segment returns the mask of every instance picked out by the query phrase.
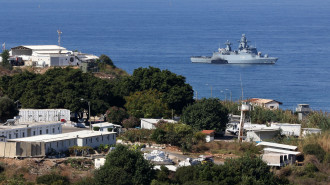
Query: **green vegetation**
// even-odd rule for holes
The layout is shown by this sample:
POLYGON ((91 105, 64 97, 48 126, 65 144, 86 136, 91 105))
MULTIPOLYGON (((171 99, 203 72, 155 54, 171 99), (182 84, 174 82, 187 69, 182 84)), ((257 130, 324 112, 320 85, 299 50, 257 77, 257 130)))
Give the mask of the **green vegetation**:
POLYGON ((69 185, 70 183, 68 177, 57 174, 55 173, 51 173, 53 174, 48 174, 40 176, 38 176, 36 182, 37 180, 37 184, 52 185, 56 184, 57 185, 69 185))
POLYGON ((99 131, 100 129, 100 127, 94 126, 93 129, 95 131, 99 131))
POLYGON ((140 120, 137 118, 133 116, 132 116, 128 118, 123 120, 122 124, 124 127, 125 128, 132 128, 139 127, 140 125, 140 120))
POLYGON ((103 64, 109 65, 114 68, 116 68, 116 67, 111 59, 106 55, 102 54, 97 61, 98 64, 100 69, 104 68, 105 65, 103 64))
POLYGON ((326 154, 326 153, 321 146, 317 143, 313 144, 308 144, 303 147, 303 150, 304 154, 309 155, 314 155, 316 156, 318 160, 322 162, 323 161, 326 154))
POLYGON ((204 98, 191 105, 187 106, 183 111, 183 113, 181 119, 182 122, 192 126, 195 129, 200 131, 201 130, 209 130, 224 131, 229 120, 228 117, 228 110, 220 103, 219 99, 215 98, 206 99, 204 98))
POLYGON ((328 130, 330 129, 330 114, 326 112, 318 111, 314 111, 310 113, 304 121, 303 119, 302 125, 303 127, 312 128, 319 128, 323 130, 323 131, 328 130))
POLYGON ((151 89, 156 90, 161 93, 161 99, 164 100, 170 110, 173 109, 179 115, 184 107, 193 102, 193 92, 192 88, 189 84, 185 83, 185 77, 178 75, 173 73, 168 70, 161 70, 158 68, 150 67, 148 68, 141 68, 135 69, 132 76, 123 78, 116 83, 121 85, 116 85, 115 90, 115 94, 119 96, 128 96, 132 93, 151 89))
POLYGON ((11 99, 6 96, 4 97, 0 97, 0 122, 3 123, 7 121, 7 119, 11 119, 15 116, 17 116, 19 112, 17 106, 12 99, 11 99))
POLYGON ((267 122, 272 122, 291 123, 299 123, 298 118, 296 115, 292 114, 292 112, 288 110, 285 111, 280 109, 274 110, 272 110, 258 106, 255 106, 251 112, 250 111, 251 118, 253 123, 264 124, 269 123, 267 122))
POLYGON ((125 106, 129 113, 131 115, 138 118, 158 118, 165 117, 165 118, 169 117, 170 113, 167 103, 166 104, 163 98, 162 100, 162 93, 161 93, 156 90, 149 89, 149 90, 135 92, 135 93, 125 97, 126 102, 125 106))
POLYGON ((12 70, 12 67, 10 63, 9 62, 9 55, 10 57, 9 52, 8 50, 5 50, 1 53, 2 61, 1 65, 5 68, 11 70, 12 70))
POLYGON ((114 124, 121 124, 123 120, 129 117, 129 116, 125 109, 113 106, 114 107, 109 108, 106 113, 107 121, 114 124))
POLYGON ((148 161, 144 159, 140 151, 130 149, 123 145, 117 145, 115 150, 108 154, 105 164, 100 169, 96 171, 95 176, 95 180, 96 184, 101 184, 99 185, 108 184, 115 184, 119 185, 121 184, 125 185, 136 184, 150 184, 152 179, 154 178, 155 174, 153 167, 148 161))

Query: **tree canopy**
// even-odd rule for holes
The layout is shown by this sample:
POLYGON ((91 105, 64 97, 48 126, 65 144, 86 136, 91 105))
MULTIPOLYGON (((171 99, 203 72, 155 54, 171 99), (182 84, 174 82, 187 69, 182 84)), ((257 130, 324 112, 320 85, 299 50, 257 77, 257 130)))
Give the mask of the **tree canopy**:
POLYGON ((220 103, 219 99, 215 98, 206 99, 204 98, 195 103, 186 107, 183 111, 181 119, 182 122, 192 126, 194 129, 199 130, 211 130, 222 131, 226 128, 226 124, 227 124, 229 120, 228 117, 228 110, 220 103))
POLYGON ((158 68, 150 67, 148 68, 141 68, 135 69, 132 76, 124 78, 119 82, 121 86, 117 85, 115 90, 116 94, 121 95, 127 96, 134 92, 147 90, 154 89, 162 93, 162 99, 168 104, 169 108, 175 110, 177 114, 182 112, 182 108, 193 102, 193 92, 192 88, 189 84, 185 83, 185 77, 178 75, 167 70, 161 70, 158 68))
POLYGON ((15 116, 17 116, 19 111, 18 110, 17 106, 12 99, 11 99, 6 96, 4 97, 0 97, 0 122, 5 122, 7 119, 11 119, 15 116))
POLYGON ((65 68, 56 68, 48 70, 45 74, 35 74, 27 71, 13 76, 3 76, 0 80, 0 90, 14 100, 20 100, 21 104, 23 108, 64 108, 69 109, 73 112, 81 112, 83 109, 88 110, 88 103, 85 101, 81 101, 82 98, 90 102, 91 108, 91 115, 96 115, 99 113, 105 113, 114 97, 110 90, 111 90, 112 86, 109 82, 93 76, 93 75, 87 73, 83 73, 79 69, 65 68))
POLYGON ((100 184, 101 185, 106 184, 129 185, 146 184, 150 184, 155 175, 155 170, 154 172, 153 167, 148 161, 144 159, 140 151, 132 149, 130 149, 126 146, 122 145, 116 145, 115 150, 111 151, 106 158, 105 164, 95 173, 95 180, 96 184, 100 184))
POLYGON ((169 117, 170 114, 168 106, 164 99, 162 99, 162 93, 161 93, 156 90, 148 89, 150 90, 140 91, 136 92, 130 95, 125 97, 126 102, 125 107, 129 113, 131 115, 138 118, 152 118, 165 117, 169 117))
POLYGON ((100 56, 98 60, 98 62, 102 64, 102 63, 105 64, 109 65, 115 68, 116 68, 116 67, 113 62, 110 58, 111 57, 106 56, 108 55, 103 54, 101 55, 100 56))
POLYGON ((2 60, 2 66, 6 68, 11 70, 12 68, 11 64, 9 62, 9 55, 10 57, 9 52, 8 50, 4 50, 1 54, 2 60))
POLYGON ((119 108, 119 107, 114 106, 110 108, 106 113, 107 117, 107 121, 115 124, 122 124, 122 121, 130 116, 128 114, 123 108, 119 108))

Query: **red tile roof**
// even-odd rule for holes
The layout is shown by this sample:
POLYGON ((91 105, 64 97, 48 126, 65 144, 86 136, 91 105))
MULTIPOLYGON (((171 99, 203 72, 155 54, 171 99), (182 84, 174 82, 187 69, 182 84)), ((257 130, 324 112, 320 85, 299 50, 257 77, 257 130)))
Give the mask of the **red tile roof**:
POLYGON ((203 130, 202 133, 207 134, 207 135, 214 134, 215 130, 203 130))

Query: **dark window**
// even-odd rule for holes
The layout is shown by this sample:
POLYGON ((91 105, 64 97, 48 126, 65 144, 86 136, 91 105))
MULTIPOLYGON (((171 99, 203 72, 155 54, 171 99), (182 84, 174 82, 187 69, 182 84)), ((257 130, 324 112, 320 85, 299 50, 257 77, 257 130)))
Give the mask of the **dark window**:
POLYGON ((46 129, 46 134, 48 134, 48 129, 46 129))
POLYGON ((40 130, 40 135, 42 135, 42 130, 40 130))

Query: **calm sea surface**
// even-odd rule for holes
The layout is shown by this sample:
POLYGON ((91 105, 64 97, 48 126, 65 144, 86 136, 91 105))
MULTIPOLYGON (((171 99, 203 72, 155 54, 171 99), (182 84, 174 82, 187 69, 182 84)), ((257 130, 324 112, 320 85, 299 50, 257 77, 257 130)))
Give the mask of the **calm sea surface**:
POLYGON ((144 67, 153 66, 169 70, 186 77, 187 81, 198 93, 198 97, 210 97, 212 87, 212 95, 221 99, 228 98, 231 90, 233 99, 237 99, 241 96, 240 77, 241 75, 244 92, 244 98, 254 97, 274 99, 283 102, 282 108, 293 109, 298 103, 308 103, 314 109, 330 110, 330 1, 324 0, 251 0, 247 1, 243 0, 99 0, 95 1, 79 0, 0 0, 0 43, 6 42, 7 48, 22 45, 57 44, 57 28, 62 30, 62 46, 72 50, 76 49, 83 52, 99 55, 103 53, 109 55, 114 61, 117 66, 131 73, 138 67, 144 67), (236 49, 242 33, 246 34, 252 45, 256 45, 261 52, 280 58, 275 65, 229 65, 195 64, 190 63, 190 56, 203 55, 209 55, 220 46, 224 47, 224 41, 229 40, 234 43, 233 48, 236 49))

